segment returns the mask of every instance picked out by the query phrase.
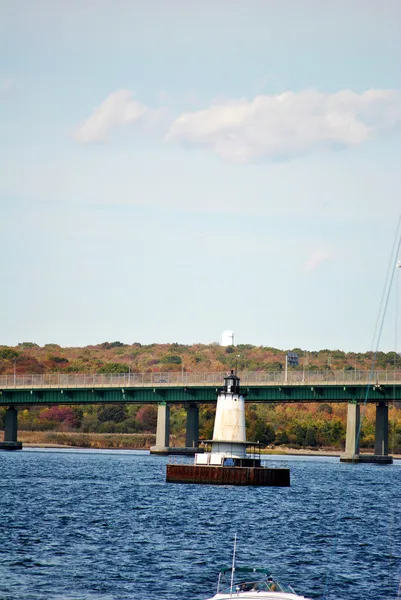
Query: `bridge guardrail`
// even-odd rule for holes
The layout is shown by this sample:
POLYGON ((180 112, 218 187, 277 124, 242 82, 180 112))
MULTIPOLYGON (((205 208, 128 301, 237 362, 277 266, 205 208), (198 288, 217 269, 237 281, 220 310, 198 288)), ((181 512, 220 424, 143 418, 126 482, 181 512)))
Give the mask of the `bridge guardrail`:
MULTIPOLYGON (((0 389, 12 389, 69 388, 114 387, 122 388, 150 386, 164 387, 175 386, 213 386, 220 387, 223 383, 226 372, 201 373, 197 372, 181 372, 108 374, 70 374, 60 373, 13 375, 0 375, 0 389)), ((254 385, 336 385, 365 385, 369 383, 392 384, 401 384, 401 370, 378 370, 374 371, 356 370, 324 371, 289 371, 286 380, 284 371, 260 371, 252 372, 246 371, 238 372, 241 382, 241 386, 254 385)))

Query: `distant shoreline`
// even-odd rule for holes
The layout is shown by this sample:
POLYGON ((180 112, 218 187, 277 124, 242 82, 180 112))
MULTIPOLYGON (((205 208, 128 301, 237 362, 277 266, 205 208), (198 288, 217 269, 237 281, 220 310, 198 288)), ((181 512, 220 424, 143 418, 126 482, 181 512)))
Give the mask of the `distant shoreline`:
MULTIPOLYGON (((315 450, 301 449, 296 449, 284 447, 282 448, 263 452, 261 457, 266 456, 307 456, 330 457, 339 457, 344 453, 339 450, 331 450, 319 449, 315 450)), ((129 450, 149 452, 149 448, 144 447, 140 448, 123 448, 109 447, 97 448, 62 444, 42 443, 27 443, 23 442, 23 447, 27 448, 58 449, 70 449, 93 450, 129 450)), ((395 459, 401 459, 401 454, 394 454, 388 453, 395 459)), ((372 454, 372 452, 361 452, 361 454, 372 454)))
MULTIPOLYGON (((345 452, 338 450, 331 450, 319 449, 315 450, 301 449, 295 449, 286 447, 281 450, 274 450, 266 452, 263 452, 262 456, 267 455, 281 455, 304 456, 339 457, 345 452)), ((401 454, 393 454, 390 452, 388 453, 396 459, 401 459, 401 454)), ((360 454, 373 454, 373 451, 361 451, 360 454)))

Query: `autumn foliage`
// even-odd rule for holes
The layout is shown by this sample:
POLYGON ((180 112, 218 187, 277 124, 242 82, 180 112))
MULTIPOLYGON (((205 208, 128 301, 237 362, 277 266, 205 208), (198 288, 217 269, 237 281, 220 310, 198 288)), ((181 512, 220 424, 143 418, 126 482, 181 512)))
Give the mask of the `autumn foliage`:
MULTIPOLYGON (((132 373, 145 372, 162 373, 170 371, 189 372, 226 372, 237 364, 239 371, 283 371, 286 351, 270 347, 247 344, 225 347, 215 344, 202 344, 184 345, 176 343, 143 345, 139 343, 127 344, 116 341, 82 348, 63 348, 56 344, 47 344, 42 347, 32 342, 22 342, 16 347, 0 346, 0 375, 56 373, 132 373)), ((284 445, 313 448, 326 447, 342 449, 345 439, 347 404, 253 404, 246 408, 247 426, 247 437, 267 445, 284 445)), ((19 429, 27 431, 50 431, 107 434, 155 434, 158 408, 152 405, 99 405, 36 407, 19 411, 19 429)), ((298 348, 292 348, 300 357, 300 368, 306 371, 371 370, 373 353, 347 353, 337 350, 304 351, 298 348)), ((361 441, 362 447, 370 448, 374 445, 375 407, 369 405, 363 413, 361 441)), ((401 451, 401 425, 400 410, 390 406, 390 451, 401 451)), ((200 409, 200 436, 209 440, 213 433, 214 407, 204 404, 200 409)), ((183 441, 185 436, 185 407, 174 406, 171 410, 171 433, 183 441)), ((401 357, 394 352, 378 352, 375 361, 375 369, 401 369, 401 357)), ((4 415, 4 410, 0 408, 0 426, 4 415)))

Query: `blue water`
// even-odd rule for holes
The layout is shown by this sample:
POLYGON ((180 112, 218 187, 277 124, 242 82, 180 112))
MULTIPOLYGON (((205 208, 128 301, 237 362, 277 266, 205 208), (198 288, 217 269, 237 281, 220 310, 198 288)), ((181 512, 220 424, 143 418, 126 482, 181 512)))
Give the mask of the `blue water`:
POLYGON ((166 459, 139 452, 42 450, 25 450, 21 452, 0 452, 0 600, 198 600, 208 598, 214 593, 218 568, 231 563, 234 532, 239 538, 238 562, 245 565, 268 566, 276 577, 309 597, 330 600, 396 600, 401 575, 400 462, 390 466, 340 464, 337 458, 272 457, 269 461, 274 466, 289 466, 291 470, 291 488, 250 488, 165 484, 166 459))

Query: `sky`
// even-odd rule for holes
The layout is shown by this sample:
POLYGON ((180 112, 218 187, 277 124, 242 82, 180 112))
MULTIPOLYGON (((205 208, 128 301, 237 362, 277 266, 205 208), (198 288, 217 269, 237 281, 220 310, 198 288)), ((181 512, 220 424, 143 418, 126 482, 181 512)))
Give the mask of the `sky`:
POLYGON ((2 250, 0 264, 0 344, 15 345, 24 341, 80 346, 118 340, 127 343, 219 343, 223 330, 233 330, 236 342, 290 349, 401 350, 401 269, 396 269, 392 252, 401 211, 401 2, 395 0, 187 0, 0 0, 0 232, 2 250), (379 343, 372 342, 389 264, 394 275, 379 343))

